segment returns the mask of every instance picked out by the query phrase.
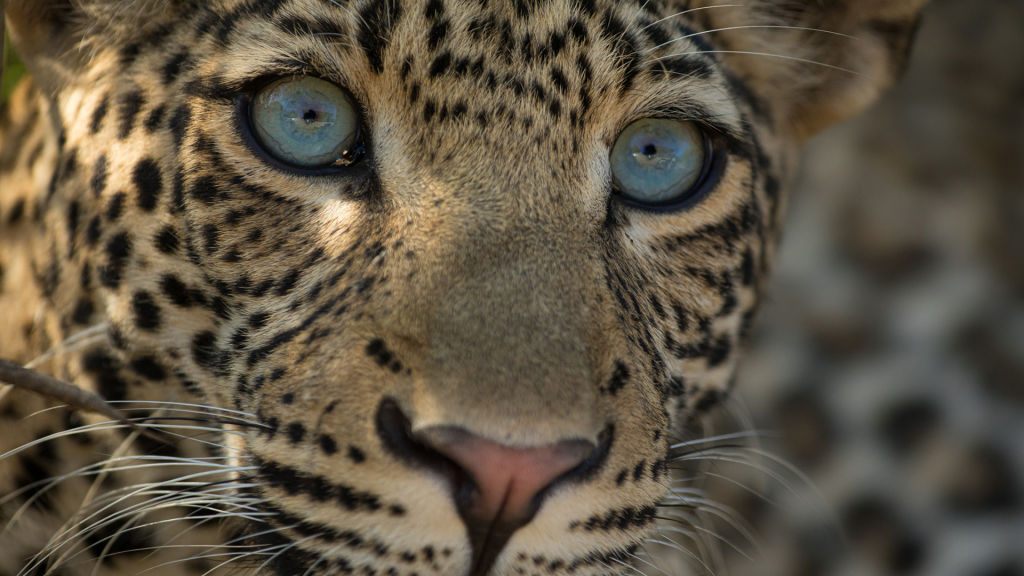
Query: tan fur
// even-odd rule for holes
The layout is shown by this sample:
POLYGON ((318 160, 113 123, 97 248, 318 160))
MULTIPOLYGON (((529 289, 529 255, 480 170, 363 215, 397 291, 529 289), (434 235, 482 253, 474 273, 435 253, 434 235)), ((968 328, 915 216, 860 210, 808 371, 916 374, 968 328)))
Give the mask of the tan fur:
MULTIPOLYGON (((396 457, 379 430, 378 410, 392 400, 411 421, 411 432, 448 425, 516 449, 615 438, 595 474, 553 489, 534 519, 514 533, 489 575, 507 576, 545 565, 545 574, 616 574, 653 527, 656 507, 668 488, 671 444, 685 424, 728 390, 741 340, 756 310, 784 206, 778 188, 788 180, 798 139, 865 104, 894 77, 893 55, 871 36, 852 57, 839 42, 823 42, 814 60, 865 60, 867 74, 838 77, 825 70, 727 55, 701 58, 687 39, 660 45, 649 29, 679 36, 677 23, 700 28, 702 20, 671 16, 674 7, 602 1, 593 15, 571 0, 489 6, 448 0, 442 17, 425 1, 337 4, 295 0, 261 20, 245 2, 214 2, 194 10, 184 4, 88 2, 47 10, 19 1, 7 8, 16 40, 43 91, 22 90, 3 125, 5 153, 8 131, 51 142, 33 166, 21 157, 4 167, 0 219, 19 198, 40 213, 0 232, 5 279, 0 308, 20 310, 14 324, 32 322, 26 331, 0 334, 0 354, 25 361, 91 325, 110 327, 101 342, 58 356, 52 371, 117 399, 183 401, 242 411, 261 427, 224 426, 237 435, 214 439, 235 466, 234 482, 252 477, 266 525, 236 519, 228 527, 252 533, 273 525, 289 543, 288 563, 313 555, 310 573, 342 573, 341 562, 365 573, 470 574, 473 555, 446 477, 396 457), (346 88, 362 108, 370 151, 365 172, 302 176, 267 162, 245 142, 231 98, 289 58, 301 61, 301 73, 320 76, 346 88), (666 115, 701 122, 714 131, 723 170, 713 190, 690 207, 655 213, 610 199, 609 146, 635 118, 666 115), (673 75, 673 61, 700 59, 708 74, 673 75), (20 110, 48 110, 33 128, 16 126, 20 110), (443 18, 448 29, 437 47, 428 33, 443 18), (798 72, 811 75, 793 90, 790 79, 798 72)), ((799 15, 786 23, 857 29, 879 18, 909 24, 917 10, 849 3, 833 12, 799 15)), ((182 530, 172 523, 145 530, 160 553, 97 562, 107 574, 127 574, 184 552, 160 545, 182 530)), ((13 572, 47 542, 35 534, 0 537, 15 554, 0 567, 13 572)), ((777 41, 767 33, 708 33, 706 39, 738 51, 777 41)), ((769 2, 746 11, 706 10, 713 27, 759 21, 769 2)), ((71 514, 69 507, 33 512, 20 522, 49 527, 71 514)), ((216 564, 197 562, 162 568, 169 574, 202 572, 216 564)), ((6 399, 16 418, 24 416, 24 394, 6 399)), ((62 426, 57 417, 43 417, 32 432, 62 426)), ((65 493, 82 494, 87 486, 75 477, 65 493)), ((229 537, 207 536, 207 552, 229 537)), ((179 440, 182 450, 203 453, 192 441, 179 440)))

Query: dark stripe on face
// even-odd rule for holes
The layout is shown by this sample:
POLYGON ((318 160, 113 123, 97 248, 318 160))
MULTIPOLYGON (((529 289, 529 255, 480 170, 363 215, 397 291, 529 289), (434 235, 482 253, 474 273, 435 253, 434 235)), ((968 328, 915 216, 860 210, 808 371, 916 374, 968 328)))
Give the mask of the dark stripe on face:
POLYGON ((304 494, 317 502, 333 502, 339 504, 346 510, 368 512, 387 511, 388 507, 383 504, 377 494, 358 490, 350 486, 334 483, 325 477, 309 474, 294 468, 254 456, 254 462, 258 466, 260 476, 270 486, 282 489, 290 495, 304 494))

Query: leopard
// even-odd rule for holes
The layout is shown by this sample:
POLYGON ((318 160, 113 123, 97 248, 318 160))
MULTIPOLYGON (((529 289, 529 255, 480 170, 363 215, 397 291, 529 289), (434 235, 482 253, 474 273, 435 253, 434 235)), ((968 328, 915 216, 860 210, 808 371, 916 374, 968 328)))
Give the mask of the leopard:
POLYGON ((684 574, 702 570, 702 518, 722 510, 691 487, 683 465, 703 452, 698 420, 730 394, 742 349, 764 299, 801 145, 815 133, 866 108, 900 77, 926 0, 808 2, 752 0, 740 5, 698 0, 137 0, 8 0, 3 10, 11 39, 29 72, 0 113, 0 356, 66 382, 126 415, 114 421, 14 386, 1 392, 0 574, 183 575, 219 574, 453 576, 684 574))

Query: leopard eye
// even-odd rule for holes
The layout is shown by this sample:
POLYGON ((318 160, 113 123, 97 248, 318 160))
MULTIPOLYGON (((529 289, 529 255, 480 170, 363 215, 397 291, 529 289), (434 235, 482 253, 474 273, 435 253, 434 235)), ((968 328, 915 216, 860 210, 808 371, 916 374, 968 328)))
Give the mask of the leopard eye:
POLYGON ((610 163, 614 186, 618 195, 628 202, 638 204, 644 207, 665 207, 677 204, 688 199, 699 190, 708 168, 711 151, 704 133, 691 122, 671 119, 645 118, 631 123, 619 135, 611 151, 610 163))
POLYGON ((339 87, 327 81, 312 77, 294 77, 278 80, 264 87, 255 94, 250 103, 250 121, 260 147, 272 157, 286 164, 307 169, 348 165, 355 161, 359 152, 359 118, 357 109, 351 98, 339 87))

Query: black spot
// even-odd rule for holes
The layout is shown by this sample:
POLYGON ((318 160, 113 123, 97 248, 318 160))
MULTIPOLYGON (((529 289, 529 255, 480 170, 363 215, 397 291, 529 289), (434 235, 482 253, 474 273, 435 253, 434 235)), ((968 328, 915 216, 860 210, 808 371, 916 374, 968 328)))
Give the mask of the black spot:
POLYGON ((604 389, 607 393, 614 396, 628 383, 630 376, 630 372, 627 366, 622 361, 616 361, 615 368, 612 375, 609 380, 607 385, 604 389))
POLYGON ((360 449, 354 446, 348 446, 348 458, 356 463, 361 463, 366 460, 366 456, 364 452, 360 449))
POLYGON ((104 154, 98 158, 94 164, 92 177, 90 179, 90 188, 94 196, 98 198, 105 189, 108 176, 108 171, 107 156, 104 154))
POLYGON ((168 127, 172 134, 175 148, 180 148, 181 144, 183 140, 188 126, 191 122, 191 107, 187 104, 180 104, 174 111, 168 122, 168 127))
POLYGON ((560 101, 556 98, 551 100, 549 107, 549 112, 553 119, 557 119, 561 116, 561 105, 560 101))
POLYGON ((942 415, 938 407, 927 399, 918 399, 899 404, 887 410, 879 424, 880 432, 884 441, 888 443, 893 450, 899 454, 907 454, 917 446, 921 445, 938 427, 942 420, 942 415))
POLYGON ((263 312, 258 312, 250 315, 248 322, 250 327, 254 329, 258 329, 265 326, 269 317, 269 313, 263 312))
POLYGON ((105 217, 109 222, 113 222, 117 220, 123 212, 124 201, 126 196, 123 192, 119 192, 111 196, 106 205, 105 212, 105 217))
POLYGON ((392 32, 396 26, 402 14, 400 0, 379 0, 365 4, 359 13, 359 20, 361 24, 358 34, 357 39, 365 54, 372 70, 379 74, 384 70, 383 57, 390 41, 392 32))
POLYGON ((275 291, 277 295, 281 296, 285 295, 293 289, 300 275, 300 271, 297 269, 292 269, 280 280, 275 291))
POLYGON ((120 401, 126 399, 126 384, 118 375, 119 366, 113 358, 101 350, 95 350, 86 354, 82 360, 83 370, 94 377, 96 384, 96 390, 106 401, 120 401))
POLYGON ((198 365, 211 370, 215 369, 219 352, 215 344, 216 340, 215 333, 208 331, 204 331, 197 334, 193 337, 191 348, 193 358, 198 365))
POLYGON ((59 171, 59 180, 62 182, 67 181, 67 179, 74 175, 78 167, 78 159, 77 148, 71 148, 62 159, 61 165, 59 171))
POLYGON ((318 443, 322 451, 329 456, 337 453, 338 449, 336 442, 331 436, 322 433, 318 438, 318 443))
POLYGON ((23 198, 19 198, 13 202, 8 212, 7 219, 8 223, 13 225, 18 222, 24 217, 25 211, 25 201, 23 198))
POLYGON ((162 70, 162 81, 165 86, 171 84, 183 70, 190 55, 188 51, 182 51, 174 56, 165 63, 162 70))
POLYGON ((287 426, 286 430, 289 441, 293 444, 298 444, 304 439, 306 432, 304 425, 299 422, 293 422, 287 426))
POLYGON ((141 46, 137 43, 132 43, 125 46, 121 49, 120 60, 121 64, 125 67, 130 66, 137 58, 140 52, 141 46))
POLYGON ((716 339, 712 342, 708 351, 708 366, 713 368, 722 365, 729 357, 732 350, 732 342, 729 336, 725 335, 716 339))
POLYGON ((436 78, 444 74, 450 67, 452 58, 450 52, 445 51, 434 58, 429 68, 429 74, 430 78, 436 78))
POLYGON ((102 127, 102 123, 109 110, 109 95, 104 95, 100 102, 93 111, 90 124, 90 132, 93 134, 97 134, 102 127))
POLYGON ((93 246, 98 242, 101 233, 100 218, 99 216, 94 216, 90 221, 86 229, 86 241, 88 245, 93 246))
POLYGON ((78 200, 73 200, 69 202, 67 212, 67 218, 68 248, 69 254, 74 254, 75 246, 75 238, 77 234, 80 218, 80 210, 81 206, 78 200))
POLYGON ((88 324, 95 310, 95 307, 91 299, 84 297, 77 301, 73 310, 71 318, 74 323, 83 325, 88 324))
POLYGON ((431 26, 428 35, 428 49, 433 50, 437 49, 447 36, 449 28, 449 22, 446 20, 437 20, 431 26))
POLYGON ((158 197, 162 189, 162 177, 160 169, 156 162, 151 158, 145 158, 136 164, 133 173, 133 181, 137 190, 137 202, 140 208, 146 211, 152 211, 156 206, 158 197))
POLYGON ((382 339, 374 339, 367 344, 366 351, 367 355, 375 359, 379 366, 387 366, 393 359, 393 355, 387 348, 382 339))
POLYGON ((444 14, 444 5, 442 0, 430 0, 427 4, 424 11, 424 16, 428 19, 436 19, 444 14))
POLYGON ((226 320, 230 319, 232 314, 231 307, 225 299, 219 296, 217 296, 210 300, 209 306, 219 318, 226 320))
POLYGON ((211 224, 208 224, 203 227, 204 248, 208 255, 216 251, 219 244, 219 232, 216 226, 211 224))
POLYGON ((146 355, 133 358, 130 363, 131 370, 148 380, 156 382, 164 380, 166 376, 166 372, 163 366, 152 356, 146 355))
POLYGON ((220 195, 218 182, 212 175, 205 175, 195 181, 189 191, 190 196, 202 203, 206 205, 212 205, 220 195))
POLYGON ((745 286, 749 286, 753 284, 756 274, 754 257, 752 251, 748 249, 744 252, 741 267, 741 283, 745 286))
POLYGON ((129 235, 125 232, 120 232, 112 237, 106 244, 105 249, 107 260, 105 264, 99 267, 100 282, 105 286, 109 288, 117 288, 120 284, 125 266, 132 250, 132 244, 129 235))
POLYGON ((135 325, 140 329, 150 331, 156 330, 160 327, 162 319, 162 313, 160 308, 154 300, 151 294, 143 290, 139 290, 134 293, 132 299, 132 307, 135 319, 135 325))
MULTIPOLYGON (((37 488, 53 478, 51 467, 54 462, 52 446, 49 442, 44 442, 32 453, 23 454, 17 457, 16 463, 12 466, 17 472, 13 475, 14 487, 18 489, 25 489, 24 494, 28 495, 32 494, 36 495, 34 505, 40 509, 47 512, 54 510, 54 502, 52 494, 42 491, 37 488)), ((46 437, 50 432, 45 432, 36 439, 46 437)))
POLYGON ((119 103, 119 129, 118 136, 121 140, 127 138, 133 130, 136 117, 145 103, 145 99, 142 90, 133 90, 123 95, 119 103))
POLYGON ((166 105, 162 104, 152 109, 144 121, 144 126, 147 132, 152 133, 159 129, 166 113, 166 105))
POLYGON ((173 304, 183 307, 189 307, 192 303, 192 299, 186 285, 173 275, 169 274, 162 276, 160 286, 162 292, 173 304))
POLYGON ((155 236, 155 245, 160 252, 166 254, 174 254, 178 250, 180 243, 177 233, 172 225, 167 225, 155 236))

